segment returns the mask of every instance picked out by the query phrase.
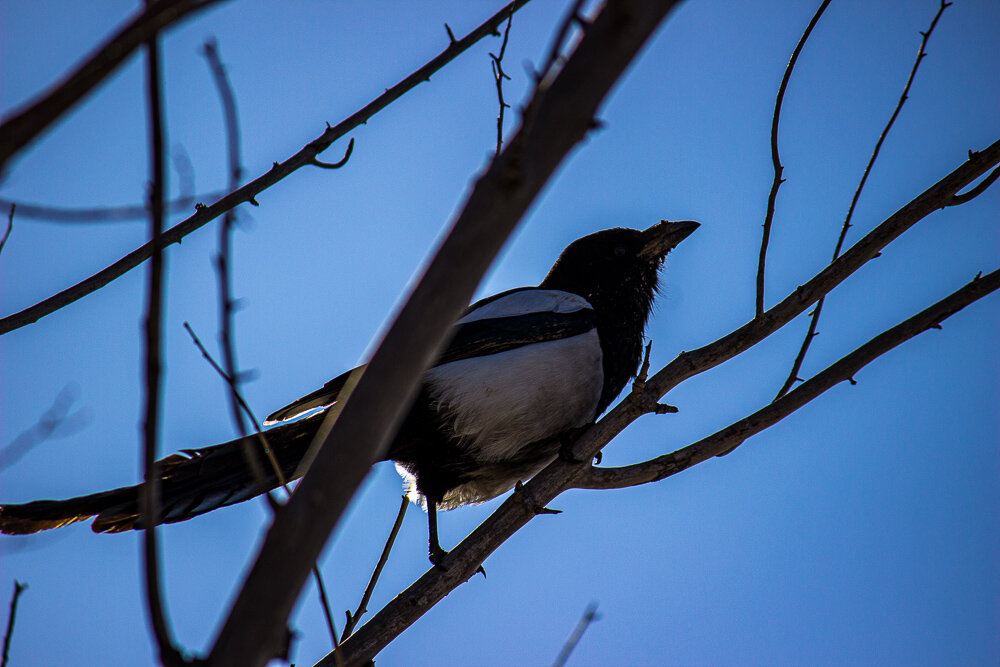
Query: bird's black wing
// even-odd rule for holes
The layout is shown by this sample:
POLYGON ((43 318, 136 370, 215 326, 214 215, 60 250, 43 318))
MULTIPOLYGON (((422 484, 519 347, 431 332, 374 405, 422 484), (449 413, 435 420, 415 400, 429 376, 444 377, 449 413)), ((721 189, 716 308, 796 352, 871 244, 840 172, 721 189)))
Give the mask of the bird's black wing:
MULTIPOLYGON (((530 344, 567 338, 584 333, 595 327, 595 314, 582 298, 570 295, 571 300, 581 302, 573 306, 578 308, 565 313, 565 308, 546 309, 510 314, 516 307, 501 310, 502 316, 476 318, 477 311, 502 299, 521 301, 535 297, 532 308, 545 308, 551 299, 549 295, 558 292, 521 288, 484 299, 472 305, 452 331, 450 342, 433 366, 437 366, 459 360, 495 354, 530 344)), ((268 416, 264 425, 295 419, 310 411, 333 404, 354 370, 339 375, 317 390, 300 398, 268 416)))

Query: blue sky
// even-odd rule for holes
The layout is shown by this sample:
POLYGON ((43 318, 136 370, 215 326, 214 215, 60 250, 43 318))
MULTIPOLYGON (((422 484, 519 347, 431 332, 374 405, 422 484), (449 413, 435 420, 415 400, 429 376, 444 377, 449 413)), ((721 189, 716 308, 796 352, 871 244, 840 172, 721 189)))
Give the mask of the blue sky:
MULTIPOLYGON (((538 517, 487 560, 488 574, 461 586, 382 652, 378 664, 550 664, 589 601, 598 601, 601 620, 588 629, 570 664, 996 664, 1000 659, 1000 510, 998 302, 994 294, 897 349, 740 449, 658 484, 613 492, 569 491, 553 503, 563 514, 538 517)), ((645 227, 662 218, 700 220, 704 225, 670 257, 650 327, 655 367, 729 332, 753 316, 753 280, 771 170, 768 133, 774 97, 787 57, 816 7, 803 1, 717 2, 687 2, 657 34, 600 112, 606 125, 569 156, 480 286, 480 295, 538 282, 564 246, 579 236, 611 226, 645 227)), ((496 107, 487 40, 353 133, 357 145, 349 166, 337 172, 303 169, 261 195, 235 239, 238 352, 243 367, 258 372, 244 392, 260 416, 359 363, 494 147, 496 107)), ((215 35, 238 97, 247 177, 262 173, 419 66, 446 45, 445 22, 462 35, 500 7, 501 2, 232 2, 197 16, 164 40, 169 146, 192 165, 197 192, 220 190, 227 181, 222 114, 200 47, 215 35)), ((834 1, 803 53, 786 97, 780 137, 785 170, 769 257, 767 300, 772 305, 826 264, 863 167, 902 87, 937 1, 834 1)), ((3 502, 65 497, 133 483, 138 475, 144 270, 137 270, 58 313, 0 338, 0 447, 34 424, 65 386, 74 386, 84 426, 43 443, 0 474, 3 502)), ((97 535, 80 525, 45 534, 0 540, 0 594, 26 580, 11 655, 11 665, 151 663, 154 651, 142 606, 139 534, 97 535)), ((848 244, 999 136, 1000 102, 1000 4, 987 0, 957 0, 942 17, 907 103, 861 198, 848 244)), ((809 375, 998 263, 1000 186, 969 204, 930 215, 832 294, 804 370, 809 375)), ((15 162, 0 187, 4 198, 70 207, 137 203, 147 184, 142 59, 133 60, 15 162)), ((211 344, 217 324, 214 225, 170 248, 163 452, 232 438, 224 388, 180 327, 187 320, 211 344)), ((666 396, 679 414, 642 418, 605 449, 606 464, 623 465, 682 447, 766 404, 780 387, 807 324, 801 318, 743 356, 688 381, 666 396)), ((262 502, 250 502, 161 530, 167 600, 179 643, 204 652, 267 522, 262 502)), ((135 3, 108 1, 88 6, 46 1, 0 4, 0 113, 14 109, 52 83, 135 10, 135 3)), ((0 258, 0 313, 17 311, 95 272, 143 242, 143 222, 69 226, 18 219, 0 258)), ((338 614, 356 604, 396 512, 401 486, 391 464, 380 464, 370 475, 321 562, 338 614)), ((528 82, 523 63, 542 60, 565 3, 536 0, 515 17, 507 55, 507 100, 522 101, 528 82)), ((412 507, 370 608, 375 610, 427 569, 425 517, 412 507)), ((330 649, 316 595, 309 587, 294 616, 297 664, 310 664, 330 649)), ((496 507, 496 501, 441 516, 442 544, 454 545, 496 507)))

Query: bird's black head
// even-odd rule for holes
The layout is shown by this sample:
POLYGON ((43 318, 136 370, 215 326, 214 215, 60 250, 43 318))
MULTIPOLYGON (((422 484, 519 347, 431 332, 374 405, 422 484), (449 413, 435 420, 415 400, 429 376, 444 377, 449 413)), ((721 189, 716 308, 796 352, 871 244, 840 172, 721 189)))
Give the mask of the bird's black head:
POLYGON ((657 288, 659 270, 667 253, 694 231, 700 223, 690 221, 674 222, 663 221, 645 230, 619 228, 598 232, 575 241, 564 250, 539 287, 575 293, 586 298, 594 308, 603 355, 604 385, 597 409, 599 415, 620 392, 637 370, 640 359, 645 327, 657 288))
POLYGON ((617 228, 598 232, 579 239, 568 246, 562 253, 540 286, 572 292, 587 298, 598 311, 613 309, 616 301, 637 299, 645 303, 642 319, 643 324, 656 291, 659 270, 667 253, 695 230, 700 224, 692 221, 671 222, 662 221, 644 230, 617 228))

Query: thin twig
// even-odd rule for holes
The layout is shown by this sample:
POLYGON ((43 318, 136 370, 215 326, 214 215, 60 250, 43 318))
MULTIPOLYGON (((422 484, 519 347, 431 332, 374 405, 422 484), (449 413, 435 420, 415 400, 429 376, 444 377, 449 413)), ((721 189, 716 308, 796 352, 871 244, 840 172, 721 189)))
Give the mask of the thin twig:
POLYGON ((382 570, 388 559, 389 555, 410 503, 408 496, 404 495, 395 521, 386 542, 381 555, 371 576, 357 609, 353 614, 348 612, 347 623, 341 638, 342 642, 350 636, 360 619, 367 611, 367 607, 382 570))
MULTIPOLYGON (((429 80, 431 75, 483 38, 493 33, 512 11, 517 11, 530 0, 514 0, 463 38, 449 45, 445 50, 361 109, 336 125, 326 129, 321 135, 283 162, 276 162, 270 170, 210 205, 198 207, 195 214, 164 232, 162 242, 164 247, 180 242, 182 238, 243 202, 255 204, 257 195, 305 165, 309 164, 335 141, 357 126, 365 123, 378 112, 419 84, 429 80)), ((153 254, 152 243, 146 243, 104 269, 84 280, 23 310, 0 319, 0 335, 29 324, 99 289, 142 263, 153 254)))
POLYGON ((0 251, 1 253, 12 231, 14 218, 16 207, 15 203, 11 203, 8 216, 8 222, 6 230, 0 242, 0 251))
POLYGON ((551 45, 550 50, 541 70, 536 73, 536 84, 540 84, 543 80, 554 75, 559 62, 564 44, 574 24, 583 25, 584 21, 580 13, 585 0, 576 0, 565 16, 558 29, 551 45))
POLYGON ((16 463, 29 452, 44 441, 57 435, 64 436, 76 431, 86 423, 88 414, 84 409, 78 409, 70 414, 70 410, 76 400, 78 388, 71 382, 61 389, 50 407, 43 413, 35 424, 21 433, 10 443, 0 449, 0 470, 8 468, 16 463))
POLYGON ((490 52, 491 63, 498 99, 499 108, 497 122, 496 156, 500 153, 503 141, 502 142, 503 122, 506 109, 511 107, 505 101, 503 93, 503 80, 512 80, 503 70, 502 63, 508 42, 510 30, 512 24, 513 12, 510 13, 504 33, 501 46, 498 56, 490 52))
POLYGON ((135 50, 161 31, 196 12, 219 2, 219 0, 160 0, 147 4, 145 10, 110 37, 73 71, 40 97, 15 112, 0 125, 0 174, 11 158, 36 138, 126 61, 135 50))
POLYGON ((831 0, 823 0, 801 36, 786 66, 776 98, 771 127, 771 154, 774 174, 768 200, 758 264, 756 283, 756 316, 761 315, 764 311, 764 293, 766 256, 775 209, 776 197, 781 184, 785 181, 778 148, 778 130, 781 110, 786 89, 800 53, 809 37, 831 0))
MULTIPOLYGON (((925 47, 943 12, 951 4, 943 0, 927 32, 921 32, 922 38, 917 55, 898 101, 890 118, 879 137, 853 196, 834 251, 832 260, 836 260, 839 256, 849 229, 855 208, 883 144, 902 108, 908 98, 908 94, 920 64, 926 55, 925 47)), ((818 333, 817 328, 825 298, 820 298, 812 312, 808 329, 788 375, 775 398, 781 398, 799 379, 798 375, 812 341, 818 333)))
MULTIPOLYGON (((253 425, 262 449, 275 474, 276 478, 288 497, 292 496, 292 491, 288 485, 288 481, 281 469, 259 421, 241 393, 233 379, 213 358, 187 321, 182 324, 202 355, 226 383, 230 394, 253 425)), ((319 593, 321 605, 334 648, 338 646, 337 634, 325 583, 318 565, 314 564, 312 572, 319 593)), ((244 456, 259 487, 265 492, 268 506, 273 514, 282 503, 275 497, 267 482, 257 457, 244 452, 244 456)), ((246 438, 241 438, 241 445, 250 446, 246 438)))
POLYGON ((28 583, 22 583, 16 580, 14 582, 14 590, 10 601, 9 614, 3 644, 2 661, 0 661, 0 667, 7 667, 9 656, 9 650, 12 641, 18 603, 21 595, 28 587, 28 583))
POLYGON ((600 489, 621 488, 661 480, 715 456, 723 455, 733 450, 753 435, 777 423, 840 382, 848 381, 852 383, 856 373, 867 364, 894 348, 928 329, 939 329, 941 322, 968 305, 1000 288, 1000 268, 985 276, 978 276, 957 291, 897 325, 881 333, 785 395, 752 414, 699 441, 672 453, 645 462, 617 468, 591 468, 573 485, 577 488, 600 489))
POLYGON ((164 220, 163 207, 166 177, 165 132, 162 115, 161 81, 158 39, 154 34, 147 42, 147 87, 149 118, 151 172, 150 199, 151 240, 153 251, 148 287, 148 295, 145 328, 145 385, 146 397, 143 444, 144 483, 140 506, 145 526, 143 549, 147 609, 159 650, 160 662, 168 667, 184 664, 184 660, 174 644, 162 600, 156 532, 156 527, 159 522, 159 477, 156 465, 160 410, 160 392, 162 387, 161 364, 161 346, 163 319, 164 273, 164 260, 161 239, 164 220))
POLYGON ((562 648, 552 667, 563 667, 568 660, 572 652, 578 644, 589 625, 601 619, 597 612, 598 602, 590 602, 586 608, 581 618, 578 622, 570 636, 562 648))

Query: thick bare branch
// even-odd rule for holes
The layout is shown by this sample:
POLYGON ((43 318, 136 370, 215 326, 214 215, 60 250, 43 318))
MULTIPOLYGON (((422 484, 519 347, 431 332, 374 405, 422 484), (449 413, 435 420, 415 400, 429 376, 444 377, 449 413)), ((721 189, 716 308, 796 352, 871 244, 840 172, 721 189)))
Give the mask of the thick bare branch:
POLYGON ((818 22, 831 0, 823 0, 801 36, 788 62, 777 93, 772 120, 770 140, 771 144, 771 153, 774 175, 768 199, 758 263, 756 282, 756 315, 764 313, 764 296, 766 256, 775 209, 778 190, 783 182, 783 166, 781 165, 778 147, 778 132, 781 110, 786 89, 800 53, 815 26, 818 22))
MULTIPOLYGON (((852 199, 833 253, 833 260, 838 259, 851 224, 853 214, 862 192, 883 144, 902 108, 908 98, 908 94, 921 62, 927 54, 925 50, 928 41, 945 9, 951 5, 943 0, 927 31, 921 32, 922 38, 917 55, 896 106, 878 139, 852 199)), ((820 298, 813 309, 806 334, 787 377, 775 398, 781 398, 799 379, 798 374, 812 341, 817 334, 817 328, 825 298, 820 298)))
MULTIPOLYGON (((328 127, 321 135, 283 162, 275 162, 272 169, 208 206, 199 206, 195 214, 165 231, 161 238, 165 247, 179 242, 183 237, 244 202, 257 205, 256 196, 300 168, 316 161, 316 157, 338 139, 354 128, 365 123, 379 111, 422 82, 428 81, 434 73, 487 35, 493 34, 512 11, 517 11, 530 0, 514 0, 462 39, 451 42, 445 50, 364 107, 336 125, 328 127)), ((28 308, 0 319, 0 335, 29 324, 95 291, 139 265, 151 256, 153 249, 151 243, 146 243, 94 275, 28 308)))
MULTIPOLYGON (((262 664, 278 647, 281 629, 303 585, 309 564, 320 554, 334 526, 372 464, 380 458, 425 369, 436 356, 450 326, 470 300, 479 281, 503 243, 566 155, 590 130, 598 106, 674 3, 636 0, 614 0, 607 3, 549 87, 539 90, 525 115, 531 120, 519 130, 474 186, 457 220, 378 348, 334 425, 326 422, 315 440, 323 445, 292 498, 276 519, 208 659, 213 664, 262 664)), ((346 654, 346 664, 371 658, 381 647, 369 644, 367 649, 346 654)))
POLYGON ((952 294, 892 328, 880 334, 785 395, 758 411, 699 441, 672 453, 642 463, 615 468, 592 468, 573 484, 578 488, 602 489, 619 488, 656 481, 672 475, 715 456, 723 455, 742 444, 746 439, 778 422, 840 382, 851 381, 859 370, 878 357, 913 337, 931 328, 940 328, 939 323, 971 303, 1000 288, 1000 269, 987 275, 976 278, 952 294))
POLYGON ((0 125, 0 174, 12 157, 35 139, 63 114, 75 105, 121 65, 140 46, 159 32, 196 12, 219 2, 219 0, 160 0, 147 4, 144 11, 114 34, 62 81, 39 98, 13 114, 0 125))

